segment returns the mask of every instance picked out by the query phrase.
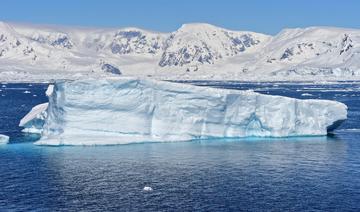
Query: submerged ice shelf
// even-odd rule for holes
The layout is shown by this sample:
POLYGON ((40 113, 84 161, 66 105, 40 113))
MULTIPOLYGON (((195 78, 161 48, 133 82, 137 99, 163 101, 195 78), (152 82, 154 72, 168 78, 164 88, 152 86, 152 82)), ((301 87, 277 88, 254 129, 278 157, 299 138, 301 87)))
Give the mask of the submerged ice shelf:
POLYGON ((42 137, 36 144, 51 145, 86 145, 119 144, 153 141, 177 141, 223 137, 232 137, 267 136, 276 137, 326 135, 328 131, 332 130, 347 118, 347 106, 340 102, 325 100, 303 100, 279 96, 264 95, 251 91, 228 90, 194 86, 192 85, 160 81, 131 78, 120 78, 111 80, 85 80, 56 82, 49 93, 49 104, 35 108, 24 118, 27 126, 39 128, 39 118, 43 120, 43 125, 41 131, 42 137))

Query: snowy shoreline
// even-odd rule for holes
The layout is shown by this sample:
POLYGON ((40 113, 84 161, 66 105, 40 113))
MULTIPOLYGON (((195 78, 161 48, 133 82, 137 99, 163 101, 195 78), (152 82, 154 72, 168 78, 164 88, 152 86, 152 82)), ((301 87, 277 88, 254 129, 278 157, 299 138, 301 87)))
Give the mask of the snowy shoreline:
POLYGON ((155 77, 133 76, 109 77, 99 77, 94 76, 90 77, 75 79, 68 78, 48 79, 12 79, 4 80, 0 78, 0 83, 4 84, 11 83, 29 83, 48 84, 53 83, 56 81, 70 81, 92 79, 104 79, 102 80, 111 79, 118 79, 132 77, 142 79, 159 80, 163 81, 184 83, 195 82, 227 82, 232 83, 230 82, 239 83, 270 83, 274 84, 279 83, 298 84, 328 84, 351 83, 360 83, 360 78, 358 79, 351 78, 347 79, 326 79, 322 80, 312 79, 295 79, 291 80, 287 79, 251 79, 222 79, 210 78, 206 79, 202 78, 194 78, 194 79, 170 77, 158 77, 160 78, 155 77))

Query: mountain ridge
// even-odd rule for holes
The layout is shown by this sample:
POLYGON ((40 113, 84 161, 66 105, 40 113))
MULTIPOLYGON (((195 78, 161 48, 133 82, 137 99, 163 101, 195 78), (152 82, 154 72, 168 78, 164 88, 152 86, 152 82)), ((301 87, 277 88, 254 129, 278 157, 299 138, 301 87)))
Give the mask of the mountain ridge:
POLYGON ((83 28, 47 26, 19 24, 13 24, 0 21, 0 81, 10 81, 14 79, 51 79, 80 77, 99 76, 104 77, 122 74, 132 76, 177 79, 225 79, 248 80, 295 80, 299 79, 314 80, 321 80, 325 76, 333 80, 360 79, 360 30, 334 27, 315 27, 284 29, 274 36, 248 31, 235 31, 205 23, 192 23, 184 24, 174 32, 166 33, 144 30, 136 27, 114 28, 83 28))

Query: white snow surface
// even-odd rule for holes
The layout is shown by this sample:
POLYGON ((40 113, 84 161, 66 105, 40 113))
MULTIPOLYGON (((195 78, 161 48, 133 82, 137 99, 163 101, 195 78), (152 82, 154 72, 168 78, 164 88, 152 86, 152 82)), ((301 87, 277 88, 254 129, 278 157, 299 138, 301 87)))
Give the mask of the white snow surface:
MULTIPOLYGON (((229 90, 204 87, 154 80, 124 77, 119 79, 97 80, 59 81, 54 83, 53 92, 49 99, 49 104, 41 139, 35 144, 44 145, 101 145, 159 141, 185 141, 195 139, 202 139, 232 137, 265 136, 277 137, 290 136, 305 136, 326 135, 328 129, 338 122, 347 118, 347 106, 339 102, 326 100, 303 100, 279 96, 264 95, 250 91, 229 90)), ((41 110, 35 110, 34 114, 26 117, 33 117, 41 110)))
POLYGON ((9 137, 5 135, 1 134, 0 135, 0 145, 3 144, 7 144, 9 141, 9 137))
POLYGON ((360 80, 360 29, 353 29, 326 27, 317 27, 286 29, 274 36, 254 32, 230 30, 203 23, 184 24, 176 31, 169 33, 162 33, 149 31, 136 28, 106 29, 82 28, 55 26, 43 26, 0 22, 0 81, 50 81, 58 79, 84 79, 89 77, 106 78, 115 74, 125 76, 148 77, 160 79, 207 80, 289 81, 296 80, 326 81, 337 80, 360 80))

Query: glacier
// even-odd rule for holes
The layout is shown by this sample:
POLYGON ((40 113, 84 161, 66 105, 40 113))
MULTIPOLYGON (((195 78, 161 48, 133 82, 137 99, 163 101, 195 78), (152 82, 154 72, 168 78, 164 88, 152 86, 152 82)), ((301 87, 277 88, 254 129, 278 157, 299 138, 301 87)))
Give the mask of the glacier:
POLYGON ((325 135, 336 127, 347 118, 347 106, 339 102, 327 100, 303 100, 279 96, 264 95, 251 91, 230 90, 196 86, 178 83, 146 79, 122 77, 122 78, 97 80, 93 79, 70 81, 57 81, 50 90, 48 105, 37 106, 22 120, 32 128, 39 118, 44 122, 41 131, 41 139, 35 144, 44 145, 95 145, 124 144, 140 142, 177 141, 185 141, 197 139, 202 139, 232 137, 249 137, 253 136, 266 137, 310 136, 325 135))
POLYGON ((9 137, 5 135, 1 134, 0 135, 0 145, 3 144, 7 144, 9 141, 9 137))

